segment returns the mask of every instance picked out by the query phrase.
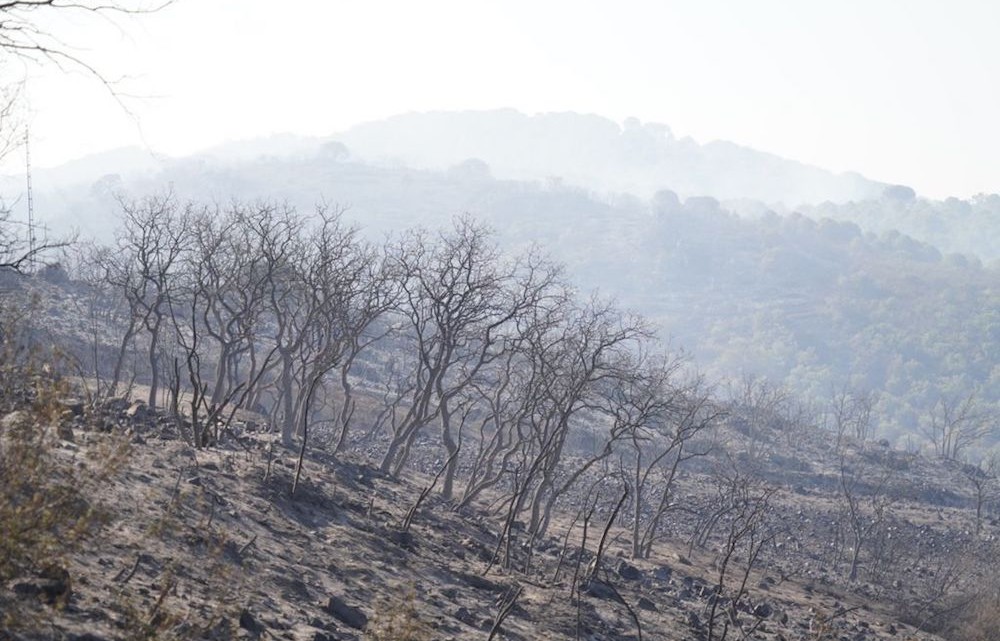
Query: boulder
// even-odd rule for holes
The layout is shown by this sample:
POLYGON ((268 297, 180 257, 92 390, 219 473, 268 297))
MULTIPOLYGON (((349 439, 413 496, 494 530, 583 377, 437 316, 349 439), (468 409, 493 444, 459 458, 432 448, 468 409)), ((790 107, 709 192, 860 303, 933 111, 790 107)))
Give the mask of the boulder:
POLYGON ((352 628, 360 630, 364 629, 368 622, 368 618, 360 608, 349 605, 337 596, 331 596, 324 610, 339 621, 352 628))
POLYGON ((642 579, 642 573, 637 568, 622 560, 617 567, 617 574, 627 581, 638 581, 642 579))

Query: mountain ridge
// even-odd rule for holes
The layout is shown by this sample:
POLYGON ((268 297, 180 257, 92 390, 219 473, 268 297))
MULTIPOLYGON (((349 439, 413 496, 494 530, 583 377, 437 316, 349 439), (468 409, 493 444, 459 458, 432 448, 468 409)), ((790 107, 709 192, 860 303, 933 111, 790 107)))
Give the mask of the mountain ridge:
MULTIPOLYGON (((574 186, 610 193, 631 193, 645 199, 662 189, 670 189, 683 197, 710 196, 722 200, 749 199, 791 207, 803 204, 842 203, 879 197, 888 185, 851 171, 839 173, 719 138, 702 144, 689 137, 676 138, 668 125, 628 118, 622 125, 600 115, 571 112, 553 112, 528 115, 512 109, 483 110, 411 112, 358 124, 335 134, 314 136, 286 133, 225 142, 183 156, 171 156, 140 147, 125 147, 107 150, 35 171, 38 186, 62 187, 90 182, 112 174, 127 175, 149 173, 179 162, 202 159, 235 164, 270 156, 281 158, 318 152, 324 145, 342 143, 353 158, 381 164, 402 164, 418 169, 446 169, 473 158, 484 161, 499 178, 522 180, 562 180, 574 186), (444 151, 429 153, 432 143, 444 151)), ((4 176, 8 190, 20 188, 24 178, 16 174, 4 176)))
POLYGON ((647 198, 660 189, 669 189, 683 196, 711 196, 721 199, 748 198, 793 206, 806 202, 844 202, 878 197, 888 185, 849 171, 841 174, 728 141, 716 140, 700 144, 690 137, 676 138, 668 125, 629 118, 622 125, 599 115, 557 112, 529 115, 510 109, 486 111, 445 111, 413 112, 355 126, 334 137, 362 158, 373 160, 397 158, 412 166, 441 170, 471 157, 485 161, 500 178, 537 179, 558 176, 575 185, 607 192, 626 192, 647 198))

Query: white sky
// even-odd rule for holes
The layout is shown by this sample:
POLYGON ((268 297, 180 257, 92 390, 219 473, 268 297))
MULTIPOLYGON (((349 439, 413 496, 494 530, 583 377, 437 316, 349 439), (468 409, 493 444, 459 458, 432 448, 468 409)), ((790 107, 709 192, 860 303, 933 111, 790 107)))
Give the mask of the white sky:
POLYGON ((597 113, 620 121, 629 116, 668 124, 678 136, 690 135, 700 142, 723 138, 836 171, 855 170, 875 179, 908 184, 931 197, 1000 191, 1000 37, 1000 2, 993 0, 770 0, 601 1, 349 0, 181 0, 156 15, 117 19, 117 26, 82 16, 47 25, 109 77, 130 76, 120 87, 134 120, 96 83, 82 74, 33 69, 28 84, 34 162, 43 167, 105 149, 139 143, 176 156, 224 141, 283 132, 326 135, 358 123, 412 110, 516 108, 529 113, 568 110, 597 113))

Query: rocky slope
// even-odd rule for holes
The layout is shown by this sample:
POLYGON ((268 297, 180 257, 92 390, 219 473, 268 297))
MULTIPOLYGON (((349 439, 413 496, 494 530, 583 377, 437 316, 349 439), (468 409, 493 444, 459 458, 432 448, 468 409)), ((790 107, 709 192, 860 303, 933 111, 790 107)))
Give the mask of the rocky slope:
MULTIPOLYGON (((418 474, 396 479, 380 474, 364 457, 308 453, 301 484, 291 496, 297 454, 239 423, 218 447, 196 450, 178 439, 172 421, 136 404, 114 399, 91 409, 64 400, 62 437, 53 443, 56 461, 69 466, 117 438, 128 438, 128 458, 105 484, 87 489, 87 499, 107 515, 85 545, 65 558, 63 580, 38 572, 10 579, 0 592, 0 610, 19 614, 0 639, 232 638, 323 639, 640 639, 705 639, 718 559, 714 548, 690 549, 682 540, 668 540, 647 560, 628 560, 619 529, 612 528, 611 542, 594 577, 572 592, 573 576, 583 576, 592 560, 601 519, 595 517, 586 553, 579 555, 579 526, 564 538, 570 514, 563 514, 551 537, 536 544, 531 571, 524 573, 489 564, 497 548, 498 519, 485 508, 457 511, 430 496, 414 513, 410 527, 403 525, 429 479, 418 474), (390 626, 412 630, 414 636, 385 636, 390 626), (491 638, 499 613, 512 603, 508 615, 491 638)), ((933 639, 904 622, 886 594, 844 589, 826 568, 795 567, 795 557, 773 559, 750 575, 752 597, 736 616, 755 623, 753 639, 933 639)), ((800 486, 782 492, 776 506, 788 520, 819 523, 830 508, 828 495, 800 486)), ((931 523, 968 521, 968 510, 936 506, 916 498, 905 505, 910 517, 931 523)), ((788 531, 790 544, 809 547, 809 537, 788 531)), ((983 538, 1000 534, 994 521, 983 538)))

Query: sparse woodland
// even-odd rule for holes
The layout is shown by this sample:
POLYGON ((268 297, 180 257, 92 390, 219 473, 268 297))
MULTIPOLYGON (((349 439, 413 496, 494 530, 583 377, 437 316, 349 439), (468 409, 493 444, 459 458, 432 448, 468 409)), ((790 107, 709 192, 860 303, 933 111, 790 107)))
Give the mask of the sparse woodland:
MULTIPOLYGON (((167 193, 117 201, 115 239, 107 244, 29 239, 7 214, 0 215, 0 640, 276 639, 402 641, 477 639, 923 640, 994 641, 1000 638, 1000 464, 981 445, 996 441, 995 392, 957 375, 921 405, 923 452, 904 450, 881 438, 878 395, 872 386, 838 385, 820 402, 783 385, 734 370, 724 377, 701 373, 687 354, 658 337, 652 322, 603 296, 576 289, 569 271, 536 246, 506 253, 487 224, 465 215, 437 228, 410 228, 372 243, 332 205, 306 212, 284 202, 248 199, 216 206, 167 193)), ((145 11, 150 9, 27 0, 0 4, 0 51, 86 67, 33 27, 33 10, 145 11)), ((746 234, 836 237, 841 250, 858 254, 895 240, 911 255, 927 248, 898 239, 863 238, 849 225, 768 214, 746 234)), ((680 201, 661 191, 648 243, 675 237, 724 214, 713 199, 680 201)), ((669 255, 650 252, 649 279, 669 287, 676 261, 708 260, 719 273, 744 265, 737 259, 720 268, 708 248, 695 246, 669 255)), ((479 162, 461 166, 457 179, 477 182, 490 172, 479 162)), ((715 316, 706 330, 720 351, 723 330, 731 317, 715 316)), ((766 273, 791 258, 776 250, 758 268, 766 273)), ((967 359, 980 369, 989 365, 992 343, 967 359)))
POLYGON ((876 443, 872 393, 843 387, 821 408, 806 408, 788 391, 751 375, 724 385, 705 379, 681 353, 664 349, 644 319, 569 286, 562 269, 535 248, 513 256, 501 253, 490 230, 466 216, 439 230, 410 230, 374 246, 329 207, 308 214, 268 202, 206 206, 167 195, 121 203, 121 226, 114 245, 86 247, 69 277, 57 269, 4 276, 2 456, 6 481, 0 514, 9 561, 3 566, 5 635, 34 639, 52 610, 73 621, 76 574, 94 546, 122 529, 106 486, 149 474, 147 449, 159 442, 175 459, 162 484, 128 490, 168 495, 143 507, 158 513, 139 538, 129 539, 136 565, 103 572, 114 600, 102 628, 110 637, 169 638, 296 636, 292 621, 257 621, 264 595, 220 576, 251 576, 289 558, 260 532, 240 543, 223 523, 240 519, 237 503, 308 514, 307 536, 327 540, 319 523, 337 520, 347 533, 324 554, 353 554, 371 536, 367 553, 443 565, 458 554, 463 580, 498 592, 478 605, 421 604, 434 579, 424 575, 406 605, 368 588, 366 602, 331 595, 324 609, 330 628, 317 627, 313 638, 526 638, 524 630, 543 630, 552 638, 656 638, 664 633, 702 639, 877 638, 899 634, 964 640, 995 638, 998 485, 995 464, 961 462, 984 433, 985 419, 972 412, 974 397, 937 407, 927 437, 937 455, 924 457, 876 443), (169 574, 161 554, 181 540, 202 550, 203 562, 171 552, 169 574), (160 593, 127 591, 145 565, 160 593), (215 576, 192 575, 187 564, 216 564, 215 576), (538 607, 540 598, 559 603, 550 621, 538 607), (494 613, 478 633, 476 606, 494 613), (184 493, 193 474, 201 490, 184 493))
MULTIPOLYGON (((109 242, 118 224, 116 194, 152 195, 170 183, 183 198, 202 202, 280 200, 307 212, 319 201, 350 204, 342 218, 360 226, 360 234, 373 241, 419 223, 432 230, 446 227, 455 213, 470 212, 496 229, 501 246, 514 254, 535 241, 566 267, 565 277, 586 293, 596 288, 619 299, 621 307, 642 313, 663 338, 684 349, 714 381, 729 381, 751 371, 792 392, 803 402, 824 409, 835 391, 845 386, 873 393, 879 436, 904 449, 931 447, 923 433, 931 426, 935 405, 954 404, 973 393, 977 415, 997 414, 1000 395, 995 309, 1000 308, 997 270, 988 251, 960 246, 957 236, 975 229, 980 246, 998 244, 993 226, 982 223, 989 210, 974 218, 934 216, 935 245, 926 244, 928 238, 883 228, 854 213, 862 206, 873 212, 902 206, 887 197, 867 200, 836 214, 815 207, 788 211, 761 203, 725 202, 703 197, 684 198, 664 189, 645 201, 629 194, 605 194, 570 185, 379 165, 354 156, 332 158, 321 150, 289 157, 275 154, 243 161, 195 157, 177 160, 148 176, 108 176, 38 198, 50 212, 74 212, 58 219, 60 227, 70 227, 85 217, 89 232, 109 242), (970 253, 947 254, 946 247, 970 253)), ((919 198, 904 207, 903 212, 923 207, 936 211, 941 204, 919 198)), ((987 435, 985 450, 998 446, 995 436, 987 435)))

